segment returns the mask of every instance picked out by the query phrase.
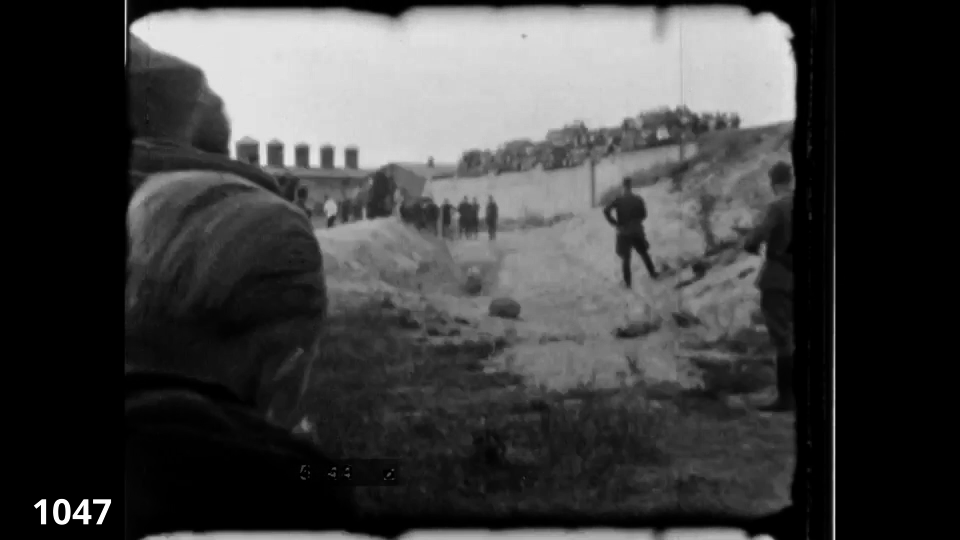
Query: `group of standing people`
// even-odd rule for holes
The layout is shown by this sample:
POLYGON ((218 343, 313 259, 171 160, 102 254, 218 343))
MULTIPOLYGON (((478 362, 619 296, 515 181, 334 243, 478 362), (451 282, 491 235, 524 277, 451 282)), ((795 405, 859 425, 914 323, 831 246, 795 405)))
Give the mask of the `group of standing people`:
MULTIPOLYGON (((772 403, 759 407, 760 411, 780 413, 795 410, 799 390, 794 376, 793 301, 793 266, 792 247, 793 171, 789 164, 780 161, 767 172, 774 199, 765 212, 758 226, 745 236, 740 247, 748 253, 759 254, 760 247, 765 245, 765 260, 757 278, 756 285, 761 292, 760 306, 770 338, 776 350, 777 396, 772 403)), ((631 256, 633 251, 637 251, 652 280, 661 277, 654 265, 644 227, 647 211, 645 201, 633 191, 630 177, 623 179, 623 192, 603 208, 605 219, 616 229, 615 250, 621 261, 623 284, 628 289, 632 288, 631 256)))
MULTIPOLYGON (((476 197, 471 201, 465 196, 455 208, 446 198, 441 209, 444 237, 452 238, 455 234, 452 227, 454 211, 457 215, 457 238, 478 238, 480 226, 480 205, 476 197)), ((496 238, 499 210, 493 197, 489 196, 484 215, 484 220, 486 224, 488 235, 491 240, 496 238)))
MULTIPOLYGON (((442 205, 437 205, 432 198, 426 197, 411 205, 401 205, 400 210, 401 218, 406 222, 414 224, 417 228, 428 231, 448 239, 464 239, 477 238, 480 230, 481 212, 481 207, 477 198, 470 199, 466 195, 456 207, 448 199, 444 199, 442 205)), ((483 217, 489 237, 493 241, 496 237, 499 215, 499 210, 494 198, 490 196, 486 205, 483 217)))

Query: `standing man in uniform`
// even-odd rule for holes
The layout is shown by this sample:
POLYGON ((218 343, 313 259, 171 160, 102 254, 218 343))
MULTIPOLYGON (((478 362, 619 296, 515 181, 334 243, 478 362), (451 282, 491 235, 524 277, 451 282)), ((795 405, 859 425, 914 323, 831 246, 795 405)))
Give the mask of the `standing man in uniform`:
POLYGON ((426 220, 427 230, 435 235, 439 234, 438 231, 438 223, 440 216, 440 208, 432 198, 428 198, 426 202, 425 214, 426 220))
POLYGON ((489 239, 493 241, 496 237, 498 216, 498 207, 491 194, 486 206, 485 217, 487 226, 489 239))
POLYGON ((642 198, 632 192, 632 180, 626 176, 623 180, 623 192, 603 209, 604 215, 608 222, 616 228, 616 252, 621 261, 624 287, 632 289, 631 255, 635 249, 640 256, 650 276, 655 280, 659 277, 649 253, 649 244, 646 237, 643 223, 647 216, 647 211, 645 203, 642 198), (616 212, 616 219, 611 215, 616 212))
POLYGON ((461 239, 468 235, 470 222, 471 206, 466 195, 457 207, 458 215, 458 222, 459 236, 461 239))
POLYGON ((323 208, 327 223, 327 229, 331 228, 335 226, 338 213, 338 206, 335 200, 326 195, 323 208))
POLYGON ((452 235, 451 226, 452 221, 453 207, 449 200, 450 199, 444 199, 441 209, 442 236, 449 239, 452 235))
POLYGON ((761 293, 761 308, 769 335, 776 349, 777 397, 774 402, 759 409, 768 412, 785 412, 795 410, 796 389, 794 385, 793 288, 792 220, 793 200, 792 186, 793 176, 791 165, 780 161, 768 172, 775 198, 768 208, 759 225, 744 240, 744 250, 753 254, 759 254, 760 246, 765 245, 765 261, 755 282, 761 293))
POLYGON ((339 216, 341 223, 345 224, 349 223, 353 211, 352 208, 352 202, 350 197, 346 197, 340 202, 339 216))

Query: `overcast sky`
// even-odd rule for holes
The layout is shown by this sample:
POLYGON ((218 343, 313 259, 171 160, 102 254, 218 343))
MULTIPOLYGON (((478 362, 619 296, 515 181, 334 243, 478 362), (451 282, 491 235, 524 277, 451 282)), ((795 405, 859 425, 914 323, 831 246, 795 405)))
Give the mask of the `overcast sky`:
POLYGON ((175 12, 146 18, 132 24, 132 31, 156 48, 181 57, 204 68, 212 87, 224 98, 235 138, 251 136, 263 142, 277 137, 286 143, 287 162, 292 162, 293 144, 303 141, 311 145, 311 163, 318 162, 318 147, 325 142, 336 146, 336 164, 342 167, 344 146, 358 145, 360 166, 372 168, 391 161, 424 161, 431 155, 439 162, 455 162, 466 148, 491 148, 514 138, 542 139, 547 130, 580 118, 592 127, 618 124, 625 117, 656 106, 685 103, 695 111, 737 111, 746 126, 794 119, 795 66, 789 47, 790 28, 770 14, 753 17, 741 9, 687 9, 673 13, 665 34, 658 40, 651 9, 581 9, 473 10, 461 9, 421 10, 398 21, 341 10, 175 12), (681 87, 681 33, 683 93, 681 87))

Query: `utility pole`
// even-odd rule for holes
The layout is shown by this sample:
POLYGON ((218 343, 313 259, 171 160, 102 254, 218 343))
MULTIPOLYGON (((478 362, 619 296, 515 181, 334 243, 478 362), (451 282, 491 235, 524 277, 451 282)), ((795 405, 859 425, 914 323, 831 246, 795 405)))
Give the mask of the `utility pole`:
MULTIPOLYGON (((682 7, 677 7, 677 12, 679 35, 679 58, 680 80, 680 98, 681 110, 685 109, 684 80, 684 66, 683 43, 683 30, 682 7)), ((685 127, 681 122, 681 128, 679 146, 679 160, 682 162, 685 158, 685 127)))

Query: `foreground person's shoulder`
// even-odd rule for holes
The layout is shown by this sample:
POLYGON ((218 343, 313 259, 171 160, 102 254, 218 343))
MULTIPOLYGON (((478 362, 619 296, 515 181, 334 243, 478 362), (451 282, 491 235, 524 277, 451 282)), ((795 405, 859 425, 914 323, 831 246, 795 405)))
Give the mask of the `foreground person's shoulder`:
POLYGON ((233 159, 229 157, 202 151, 190 146, 156 139, 139 138, 133 141, 133 151, 131 159, 131 172, 144 178, 154 173, 194 170, 215 171, 235 174, 276 194, 280 194, 279 182, 273 176, 259 168, 233 159))
POLYGON ((351 492, 308 483, 300 478, 302 465, 321 466, 332 463, 309 443, 270 423, 215 390, 181 387, 155 387, 128 395, 126 426, 126 467, 128 520, 135 529, 148 535, 179 530, 268 530, 321 529, 345 526, 351 522, 356 511, 351 492))

